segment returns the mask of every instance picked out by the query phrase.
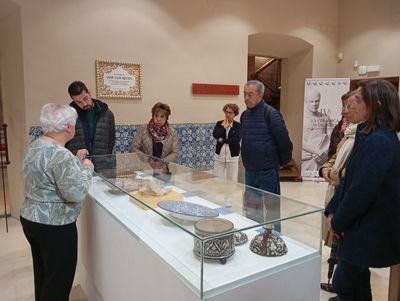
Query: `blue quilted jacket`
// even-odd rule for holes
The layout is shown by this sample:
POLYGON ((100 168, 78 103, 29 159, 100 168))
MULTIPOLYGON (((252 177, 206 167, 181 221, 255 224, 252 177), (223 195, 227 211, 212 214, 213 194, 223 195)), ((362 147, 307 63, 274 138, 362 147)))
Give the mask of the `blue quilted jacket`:
POLYGON ((287 164, 290 161, 293 147, 291 140, 290 140, 286 126, 279 112, 270 106, 269 119, 267 123, 265 116, 265 110, 268 105, 262 100, 255 108, 245 110, 242 114, 241 118, 242 130, 242 145, 241 149, 243 165, 246 169, 251 170, 279 169, 281 165, 287 164))

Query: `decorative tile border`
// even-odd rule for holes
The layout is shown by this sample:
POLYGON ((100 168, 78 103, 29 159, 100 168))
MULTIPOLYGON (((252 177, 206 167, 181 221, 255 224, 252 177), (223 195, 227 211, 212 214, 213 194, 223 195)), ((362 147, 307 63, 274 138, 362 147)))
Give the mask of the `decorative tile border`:
MULTIPOLYGON (((214 160, 215 142, 212 136, 212 131, 214 127, 215 123, 190 123, 186 124, 171 124, 176 130, 179 138, 180 146, 180 155, 178 159, 179 164, 192 168, 200 170, 208 170, 213 168, 214 160)), ((137 131, 141 125, 116 125, 116 142, 114 152, 119 153, 125 153, 129 152, 133 138, 137 131)), ((29 128, 29 135, 30 141, 35 140, 43 134, 40 126, 33 126, 29 128)))

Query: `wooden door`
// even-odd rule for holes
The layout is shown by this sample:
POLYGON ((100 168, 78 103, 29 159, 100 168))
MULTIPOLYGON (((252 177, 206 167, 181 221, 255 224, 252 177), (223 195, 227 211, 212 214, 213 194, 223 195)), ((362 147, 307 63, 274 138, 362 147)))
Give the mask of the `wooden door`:
POLYGON ((399 78, 398 76, 396 77, 391 77, 373 78, 353 79, 350 82, 350 89, 351 91, 356 89, 360 83, 361 82, 365 80, 375 79, 379 79, 386 80, 393 84, 396 88, 398 91, 399 85, 399 78))

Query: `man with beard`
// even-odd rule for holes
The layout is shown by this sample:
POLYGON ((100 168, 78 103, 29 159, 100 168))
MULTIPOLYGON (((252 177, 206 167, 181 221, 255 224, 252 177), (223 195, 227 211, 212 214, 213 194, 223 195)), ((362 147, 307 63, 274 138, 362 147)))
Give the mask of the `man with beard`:
MULTIPOLYGON (((107 104, 97 99, 93 99, 90 92, 82 81, 73 81, 68 88, 68 93, 73 101, 69 104, 78 112, 78 119, 76 123, 76 133, 73 139, 66 144, 66 147, 75 155, 78 149, 86 149, 89 156, 107 155, 112 154, 115 142, 115 122, 114 115, 109 108, 107 104)), ((109 158, 102 158, 98 157, 93 159, 94 166, 96 171, 107 169, 113 169, 113 160, 109 158)))

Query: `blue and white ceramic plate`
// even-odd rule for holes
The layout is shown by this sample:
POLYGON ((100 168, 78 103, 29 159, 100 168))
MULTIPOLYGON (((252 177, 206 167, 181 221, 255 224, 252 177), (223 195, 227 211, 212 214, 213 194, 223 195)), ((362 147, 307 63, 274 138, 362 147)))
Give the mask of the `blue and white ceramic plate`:
POLYGON ((193 221, 197 221, 204 218, 213 218, 219 215, 218 211, 205 206, 200 205, 193 203, 182 201, 161 201, 157 203, 159 207, 169 212, 174 217, 183 220, 193 221))

